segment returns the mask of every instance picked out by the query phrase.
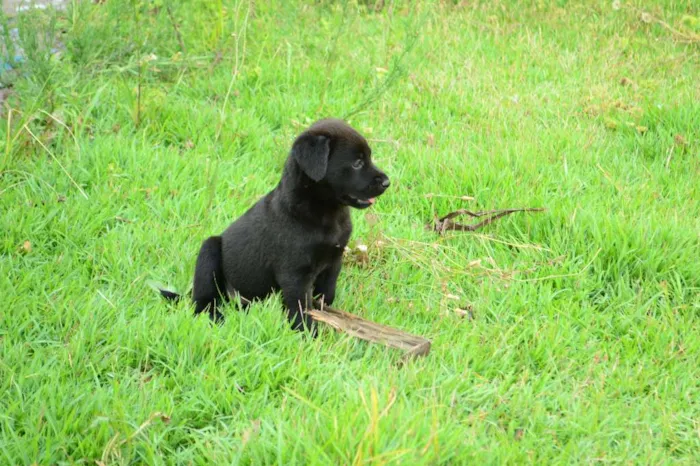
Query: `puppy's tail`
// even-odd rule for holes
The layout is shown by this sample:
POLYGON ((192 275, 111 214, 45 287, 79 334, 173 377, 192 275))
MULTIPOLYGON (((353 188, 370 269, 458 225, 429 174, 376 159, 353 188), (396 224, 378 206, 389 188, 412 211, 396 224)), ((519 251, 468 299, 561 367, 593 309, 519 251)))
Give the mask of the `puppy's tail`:
POLYGON ((186 296, 169 290, 164 287, 163 284, 156 281, 151 280, 147 280, 147 285, 152 289, 160 294, 164 298, 169 301, 173 302, 177 302, 181 300, 186 296))
POLYGON ((160 293, 166 300, 171 301, 177 302, 181 300, 183 296, 179 294, 165 289, 157 288, 160 293))

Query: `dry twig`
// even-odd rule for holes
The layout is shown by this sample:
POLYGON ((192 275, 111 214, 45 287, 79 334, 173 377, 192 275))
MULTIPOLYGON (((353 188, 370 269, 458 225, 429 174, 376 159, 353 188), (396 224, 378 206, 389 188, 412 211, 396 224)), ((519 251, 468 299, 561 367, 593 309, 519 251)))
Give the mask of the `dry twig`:
POLYGON ((171 7, 168 5, 166 8, 168 15, 173 27, 182 54, 186 54, 186 49, 182 35, 178 24, 176 20, 172 11, 171 7))
POLYGON ((363 319, 358 316, 322 305, 322 309, 307 310, 306 313, 316 321, 325 323, 337 330, 366 341, 383 344, 390 347, 400 349, 406 352, 402 360, 409 359, 413 357, 424 356, 428 354, 431 348, 431 341, 419 336, 413 335, 394 328, 382 325, 363 319))
POLYGON ((666 22, 641 9, 631 6, 630 8, 639 14, 642 22, 648 23, 655 22, 673 34, 681 42, 692 44, 700 43, 700 35, 692 32, 683 32, 676 29, 666 22))
POLYGON ((517 209, 510 209, 473 212, 465 209, 461 209, 450 213, 434 221, 434 223, 426 225, 427 230, 433 230, 441 234, 448 230, 459 231, 467 231, 472 232, 493 222, 498 219, 510 214, 517 212, 540 212, 546 210, 543 208, 519 208, 517 209), (463 224, 455 222, 453 218, 464 215, 475 218, 488 217, 484 220, 475 224, 463 224))

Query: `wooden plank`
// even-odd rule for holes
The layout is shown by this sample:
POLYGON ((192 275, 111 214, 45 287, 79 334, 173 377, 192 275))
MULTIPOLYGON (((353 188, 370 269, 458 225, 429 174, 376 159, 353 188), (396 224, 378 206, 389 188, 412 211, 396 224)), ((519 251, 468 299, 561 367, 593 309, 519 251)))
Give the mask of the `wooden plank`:
POLYGON ((324 323, 339 331, 346 333, 354 337, 367 341, 380 344, 405 351, 404 359, 428 355, 431 348, 431 341, 422 337, 410 334, 394 328, 375 323, 341 310, 328 307, 321 309, 316 309, 305 311, 316 321, 324 323))

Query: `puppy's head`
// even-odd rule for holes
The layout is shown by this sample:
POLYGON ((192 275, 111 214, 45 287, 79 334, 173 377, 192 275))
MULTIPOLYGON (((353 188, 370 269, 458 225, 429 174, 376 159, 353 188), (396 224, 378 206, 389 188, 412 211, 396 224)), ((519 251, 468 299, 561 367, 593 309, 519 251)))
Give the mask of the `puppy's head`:
POLYGON ((292 147, 290 156, 309 180, 325 190, 337 203, 361 209, 366 208, 375 203, 375 198, 382 194, 390 185, 389 178, 372 163, 370 147, 364 137, 342 120, 334 119, 325 119, 317 122, 297 138, 292 147))

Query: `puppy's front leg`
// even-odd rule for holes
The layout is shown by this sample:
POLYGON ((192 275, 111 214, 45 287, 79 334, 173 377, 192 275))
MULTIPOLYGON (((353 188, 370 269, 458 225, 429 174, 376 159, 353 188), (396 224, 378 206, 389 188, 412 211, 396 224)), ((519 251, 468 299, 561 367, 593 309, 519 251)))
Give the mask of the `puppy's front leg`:
POLYGON ((289 277, 279 283, 282 290, 283 299, 288 318, 293 329, 300 331, 308 328, 315 337, 316 331, 315 326, 312 319, 303 312, 313 306, 311 290, 313 279, 305 277, 304 279, 289 277))
POLYGON ((335 297, 336 285, 342 266, 342 255, 328 268, 321 273, 315 281, 313 296, 323 300, 324 305, 332 305, 335 297))

